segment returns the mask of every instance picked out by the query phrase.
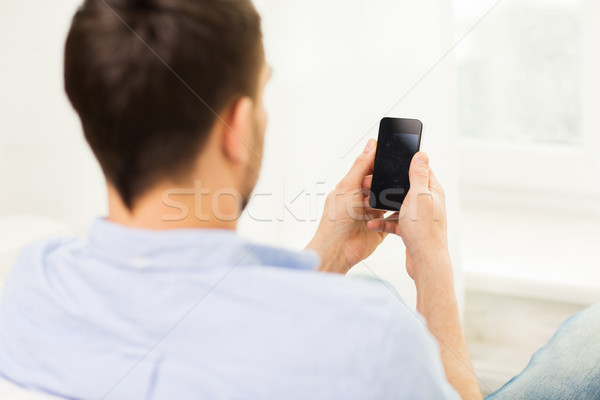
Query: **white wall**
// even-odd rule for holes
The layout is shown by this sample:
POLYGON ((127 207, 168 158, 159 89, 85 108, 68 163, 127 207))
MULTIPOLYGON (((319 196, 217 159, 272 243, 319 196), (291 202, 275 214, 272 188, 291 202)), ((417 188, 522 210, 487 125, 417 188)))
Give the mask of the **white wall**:
MULTIPOLYGON (((257 192, 274 192, 272 199, 258 198, 248 211, 257 219, 279 218, 284 221, 260 222, 245 215, 240 228, 241 233, 257 240, 298 248, 305 246, 316 227, 325 196, 315 196, 317 181, 321 192, 326 193, 347 170, 370 136, 376 137, 376 125, 383 115, 418 118, 424 122, 423 148, 431 154, 433 167, 447 189, 452 248, 457 248, 457 199, 453 89, 449 75, 451 58, 440 64, 412 90, 414 86, 451 46, 450 6, 441 0, 426 0, 418 2, 383 0, 366 1, 260 0, 256 4, 263 17, 267 55, 275 72, 267 91, 267 107, 270 117, 263 168, 257 192), (289 201, 304 189, 313 196, 303 195, 289 207, 300 221, 283 209, 281 200, 289 201)), ((93 217, 105 212, 106 203, 102 177, 82 137, 80 126, 62 90, 62 49, 70 18, 78 2, 72 0, 56 2, 9 2, 3 0, 0 5, 0 54, 4 54, 0 69, 0 181, 6 193, 0 199, 0 214, 26 213, 47 216, 66 221, 78 232, 84 232, 93 217)), ((412 285, 404 273, 402 241, 391 237, 365 264, 398 287, 412 305, 412 285)), ((458 254, 454 251, 455 265, 459 265, 458 254)), ((366 272, 363 265, 358 272, 366 272)))
POLYGON ((78 231, 85 230, 93 216, 105 210, 105 195, 101 174, 83 138, 78 120, 73 112, 63 91, 62 66, 62 55, 64 42, 71 18, 79 2, 72 0, 50 2, 37 0, 32 2, 0 2, 0 52, 3 56, 0 67, 0 179, 4 194, 0 199, 0 215, 17 213, 41 215, 66 221, 78 231))

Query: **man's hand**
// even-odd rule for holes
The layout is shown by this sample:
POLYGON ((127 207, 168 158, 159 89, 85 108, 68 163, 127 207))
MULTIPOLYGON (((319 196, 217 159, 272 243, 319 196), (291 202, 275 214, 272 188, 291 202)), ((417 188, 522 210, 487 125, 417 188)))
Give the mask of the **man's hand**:
POLYGON ((354 265, 370 255, 383 240, 386 236, 386 232, 376 232, 368 229, 367 222, 372 219, 382 217, 385 212, 368 208, 368 198, 371 185, 371 177, 375 154, 376 140, 370 139, 364 150, 355 161, 349 172, 336 186, 326 199, 324 212, 315 236, 306 248, 315 250, 320 255, 322 263, 318 270, 330 272, 345 273, 354 265))
MULTIPOLYGON (((376 232, 393 233, 402 237, 406 248, 407 271, 413 280, 418 284, 423 271, 430 261, 435 260, 434 264, 450 268, 447 240, 445 197, 444 191, 430 167, 428 157, 424 152, 418 152, 413 158, 409 171, 410 189, 402 205, 400 212, 383 219, 375 220, 368 222, 368 228, 376 232)), ((449 270, 444 273, 452 272, 449 270)))

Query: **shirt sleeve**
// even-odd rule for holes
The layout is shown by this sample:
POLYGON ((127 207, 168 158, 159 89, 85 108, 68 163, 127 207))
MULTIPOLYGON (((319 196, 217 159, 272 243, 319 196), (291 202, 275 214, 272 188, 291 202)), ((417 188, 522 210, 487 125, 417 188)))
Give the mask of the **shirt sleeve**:
POLYGON ((460 400, 460 396, 448 382, 443 368, 439 346, 432 334, 428 330, 424 319, 417 312, 410 309, 400 298, 396 298, 390 306, 391 310, 387 331, 382 344, 379 371, 375 376, 382 381, 375 386, 381 391, 375 394, 374 398, 383 399, 407 399, 440 400, 445 399, 460 400))

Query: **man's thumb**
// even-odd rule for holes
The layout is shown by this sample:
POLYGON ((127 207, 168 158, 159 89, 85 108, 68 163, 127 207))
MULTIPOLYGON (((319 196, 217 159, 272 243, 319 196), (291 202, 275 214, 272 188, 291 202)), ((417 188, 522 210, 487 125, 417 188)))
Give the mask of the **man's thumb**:
POLYGON ((429 187, 429 160, 427 154, 423 152, 417 152, 413 157, 410 167, 409 174, 410 186, 420 192, 424 192, 428 191, 429 187))

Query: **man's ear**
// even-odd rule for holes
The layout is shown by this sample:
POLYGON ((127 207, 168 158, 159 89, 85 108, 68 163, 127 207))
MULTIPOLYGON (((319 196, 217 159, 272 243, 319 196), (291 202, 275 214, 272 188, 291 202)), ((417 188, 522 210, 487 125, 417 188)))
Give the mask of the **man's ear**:
POLYGON ((225 121, 229 125, 223 127, 223 149, 226 157, 235 163, 246 163, 248 160, 250 149, 247 147, 253 145, 252 141, 253 107, 253 100, 249 97, 245 96, 238 99, 231 106, 229 116, 225 121))

